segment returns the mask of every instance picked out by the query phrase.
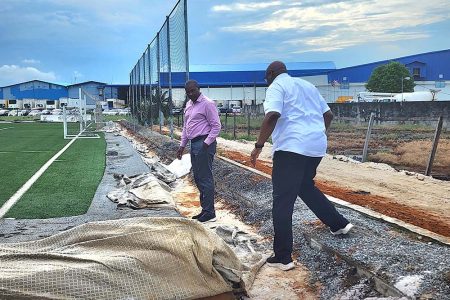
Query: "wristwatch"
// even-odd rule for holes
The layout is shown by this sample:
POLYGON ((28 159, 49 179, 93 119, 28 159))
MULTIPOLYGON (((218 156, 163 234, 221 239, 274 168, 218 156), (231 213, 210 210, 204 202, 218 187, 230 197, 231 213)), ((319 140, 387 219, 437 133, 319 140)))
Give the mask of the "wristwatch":
POLYGON ((255 148, 258 149, 262 149, 264 146, 264 144, 261 144, 255 143, 255 148))

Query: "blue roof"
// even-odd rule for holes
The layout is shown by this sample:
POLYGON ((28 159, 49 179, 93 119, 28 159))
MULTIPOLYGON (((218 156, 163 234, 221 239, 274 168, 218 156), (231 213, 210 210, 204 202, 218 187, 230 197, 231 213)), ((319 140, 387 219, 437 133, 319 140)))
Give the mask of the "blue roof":
POLYGON ((75 86, 88 84, 90 83, 94 83, 103 85, 107 85, 106 83, 94 81, 84 81, 86 82, 82 82, 69 85, 66 87, 71 87, 75 86))
MULTIPOLYGON (((255 63, 253 64, 208 64, 194 65, 190 65, 190 72, 221 72, 244 71, 265 71, 270 63, 255 63)), ((322 69, 325 70, 336 69, 334 62, 330 61, 326 61, 322 62, 295 62, 285 63, 288 70, 318 70, 322 69)))
MULTIPOLYGON (((265 86, 267 85, 264 79, 266 70, 270 63, 257 63, 253 64, 218 64, 190 65, 189 78, 197 80, 201 87, 212 86, 216 87, 233 86, 265 86)), ((335 70, 335 66, 334 62, 328 61, 323 62, 294 62, 286 63, 289 75, 296 77, 319 75, 325 74, 330 71, 335 70)), ((172 72, 173 87, 184 87, 185 79, 185 73, 179 72, 172 72)), ((166 76, 162 76, 161 85, 164 86, 168 84, 166 76)))
POLYGON ((27 81, 18 83, 5 86, 2 86, 2 88, 6 88, 15 86, 28 83, 35 82, 41 82, 54 85, 66 87, 64 85, 56 83, 40 80, 29 80, 31 81, 27 81))
POLYGON ((420 68, 420 77, 416 80, 429 81, 439 80, 439 74, 443 75, 443 80, 450 80, 450 72, 447 71, 450 69, 450 49, 445 50, 435 51, 386 60, 360 65, 333 70, 329 71, 328 75, 328 79, 330 82, 334 80, 341 82, 345 76, 348 82, 366 82, 370 77, 374 69, 379 66, 386 64, 392 61, 396 61, 402 63, 409 69, 411 73, 413 68, 420 68))

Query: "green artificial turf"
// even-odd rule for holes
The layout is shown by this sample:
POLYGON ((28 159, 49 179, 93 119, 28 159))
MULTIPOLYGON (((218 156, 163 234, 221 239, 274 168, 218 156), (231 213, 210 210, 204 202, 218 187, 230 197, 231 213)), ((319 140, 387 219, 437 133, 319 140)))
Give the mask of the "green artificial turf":
POLYGON ((20 123, 2 123, 0 126, 0 206, 4 204, 17 190, 55 154, 69 141, 63 139, 63 124, 20 123))
MULTIPOLYGON (((89 207, 104 171, 106 144, 102 133, 100 139, 78 139, 56 160, 9 211, 5 217, 22 218, 28 219, 33 218, 46 218, 77 215, 85 213, 89 207)), ((63 139, 63 131, 62 124, 40 123, 17 124, 17 123, 8 124, 2 123, 0 127, 0 206, 4 204, 35 172, 70 141, 63 139)))
POLYGON ((58 158, 8 213, 6 217, 21 218, 47 218, 80 215, 86 213, 91 203, 97 187, 103 176, 105 165, 105 158, 106 144, 102 133, 100 139, 78 139, 58 158))

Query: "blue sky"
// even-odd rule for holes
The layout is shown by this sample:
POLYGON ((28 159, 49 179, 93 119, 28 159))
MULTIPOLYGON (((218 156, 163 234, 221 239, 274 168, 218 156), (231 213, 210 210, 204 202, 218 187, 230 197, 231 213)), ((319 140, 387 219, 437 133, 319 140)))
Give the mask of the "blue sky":
MULTIPOLYGON (((450 49, 450 7, 447 0, 353 0, 336 1, 324 0, 234 1, 212 0, 188 0, 190 64, 225 64, 270 62, 274 60, 282 60, 287 62, 306 61, 334 61, 338 68, 419 53, 446 49, 450 49)), ((130 71, 160 27, 176 0, 1 0, 0 11, 0 86, 35 79, 69 84, 90 80, 112 83, 128 83, 130 71)))

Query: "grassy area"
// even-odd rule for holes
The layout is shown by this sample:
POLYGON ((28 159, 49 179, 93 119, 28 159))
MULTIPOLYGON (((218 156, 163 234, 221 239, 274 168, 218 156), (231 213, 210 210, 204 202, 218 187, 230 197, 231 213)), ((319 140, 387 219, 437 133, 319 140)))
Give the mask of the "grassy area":
POLYGON ((0 177, 0 205, 2 205, 47 161, 65 145, 69 141, 63 140, 63 128, 62 124, 17 123, 11 124, 0 124, 0 164, 1 168, 0 177))
POLYGON ((6 121, 10 122, 19 121, 31 121, 40 120, 40 116, 0 116, 0 121, 6 121))
MULTIPOLYGON (((249 121, 247 115, 237 115, 235 116, 231 114, 227 116, 225 114, 221 114, 220 118, 222 126, 223 127, 224 127, 226 123, 228 129, 232 129, 235 123, 237 128, 246 129, 248 128, 249 121)), ((264 117, 265 116, 261 115, 259 116, 251 116, 250 119, 250 129, 253 130, 259 130, 261 124, 264 117)))
MULTIPOLYGON (((105 141, 102 134, 102 139, 87 139, 75 141, 58 160, 53 163, 31 188, 16 204, 8 213, 6 217, 23 218, 45 218, 83 214, 88 208, 98 185, 103 175, 105 164, 105 141)), ((6 123, 0 125, 0 207, 7 200, 46 162, 60 150, 69 141, 63 139, 63 124, 45 123, 6 123)))
MULTIPOLYGON (((256 135, 252 135, 248 136, 247 134, 236 134, 236 140, 242 140, 255 141, 257 140, 257 136, 256 135)), ((219 135, 221 137, 228 140, 233 140, 234 138, 234 137, 233 133, 221 131, 219 135)))
POLYGON ((79 215, 86 213, 90 205, 98 185, 102 178, 105 166, 105 158, 106 144, 102 134, 102 139, 79 139, 53 164, 49 168, 32 187, 8 213, 6 217, 23 218, 46 218, 79 215))

